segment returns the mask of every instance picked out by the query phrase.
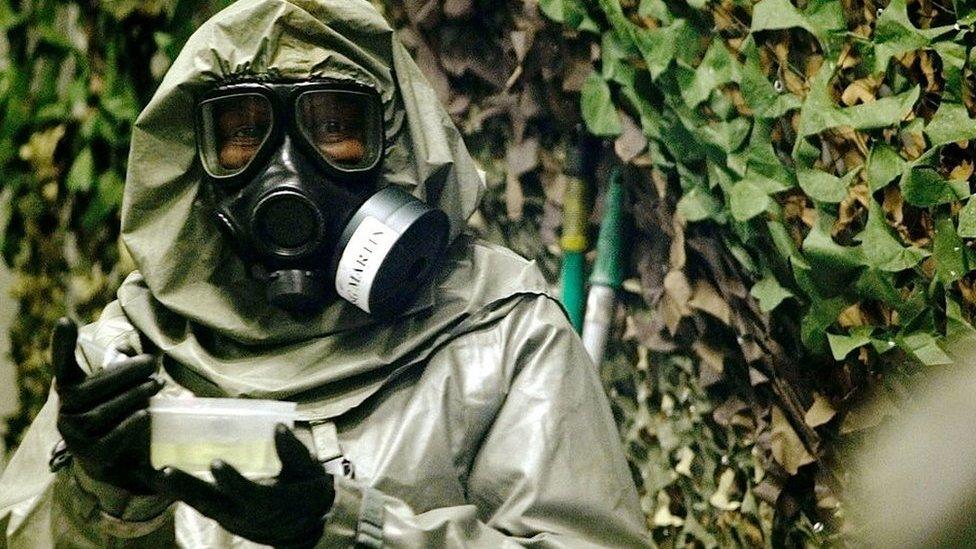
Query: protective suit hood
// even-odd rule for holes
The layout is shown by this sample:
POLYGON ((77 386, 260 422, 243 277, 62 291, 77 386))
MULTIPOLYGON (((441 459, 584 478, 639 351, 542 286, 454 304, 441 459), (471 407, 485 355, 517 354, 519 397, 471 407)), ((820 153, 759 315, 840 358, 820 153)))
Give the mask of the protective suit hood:
POLYGON ((356 405, 397 372, 422 360, 440 343, 502 317, 520 294, 545 293, 545 284, 535 267, 512 254, 471 242, 462 232, 479 199, 485 185, 459 134, 432 89, 382 16, 366 0, 242 0, 217 14, 193 33, 134 127, 122 212, 122 239, 139 269, 119 289, 119 303, 129 321, 168 357, 167 369, 177 380, 203 394, 315 400, 332 415, 356 405), (452 244, 440 274, 398 319, 381 323, 343 300, 336 301, 312 319, 299 321, 267 303, 262 289, 217 230, 203 185, 204 172, 197 158, 193 116, 196 102, 203 93, 222 83, 251 79, 294 80, 328 79, 351 80, 374 87, 382 96, 387 146, 379 186, 396 185, 448 214, 452 244))

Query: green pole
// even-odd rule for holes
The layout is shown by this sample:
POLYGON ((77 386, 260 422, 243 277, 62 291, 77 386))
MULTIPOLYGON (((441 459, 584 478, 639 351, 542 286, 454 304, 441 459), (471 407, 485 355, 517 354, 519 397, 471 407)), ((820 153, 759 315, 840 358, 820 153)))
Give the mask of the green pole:
POLYGON ((623 247, 624 233, 624 208, 625 194, 621 179, 620 168, 615 168, 611 173, 605 197, 604 212, 597 243, 597 256, 590 279, 591 288, 587 298, 586 309, 582 333, 583 343, 595 364, 600 365, 605 352, 608 335, 611 329, 616 305, 616 293, 621 288, 624 276, 625 258, 623 247))
POLYGON ((564 208, 563 227, 560 244, 563 253, 561 275, 561 298, 574 328, 578 333, 582 330, 583 322, 585 271, 585 260, 584 255, 587 245, 586 231, 587 227, 586 189, 583 181, 577 177, 570 177, 564 195, 564 208))

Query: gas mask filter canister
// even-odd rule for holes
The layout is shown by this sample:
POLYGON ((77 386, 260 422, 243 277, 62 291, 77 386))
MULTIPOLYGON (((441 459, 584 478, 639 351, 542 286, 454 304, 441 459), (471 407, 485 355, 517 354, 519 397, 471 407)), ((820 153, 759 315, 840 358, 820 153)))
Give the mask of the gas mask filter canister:
POLYGON ((442 211, 431 208, 399 188, 387 187, 369 198, 349 221, 340 237, 335 272, 335 287, 338 295, 367 312, 379 315, 390 315, 405 306, 407 301, 431 273, 445 248, 448 234, 448 219, 442 211))

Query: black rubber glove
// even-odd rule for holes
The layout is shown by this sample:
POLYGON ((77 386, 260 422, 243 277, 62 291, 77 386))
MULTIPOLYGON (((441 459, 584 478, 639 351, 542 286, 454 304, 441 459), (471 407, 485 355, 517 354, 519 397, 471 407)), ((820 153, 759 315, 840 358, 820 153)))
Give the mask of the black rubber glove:
POLYGON ((286 426, 278 424, 275 434, 276 450, 282 465, 280 474, 269 483, 258 483, 245 478, 234 467, 217 459, 210 468, 216 483, 206 482, 175 468, 167 467, 162 470, 157 486, 162 493, 184 502, 218 523, 228 531, 257 543, 279 547, 313 547, 322 536, 325 515, 331 508, 334 498, 333 478, 286 426))
POLYGON ((137 494, 149 494, 154 492, 151 488, 156 471, 150 466, 149 451, 149 426, 148 399, 160 390, 162 382, 151 377, 155 370, 153 356, 145 354, 123 359, 89 377, 77 364, 74 353, 77 340, 77 327, 70 319, 62 318, 57 322, 52 339, 52 355, 60 404, 58 413, 57 426, 71 455, 90 477, 137 494))

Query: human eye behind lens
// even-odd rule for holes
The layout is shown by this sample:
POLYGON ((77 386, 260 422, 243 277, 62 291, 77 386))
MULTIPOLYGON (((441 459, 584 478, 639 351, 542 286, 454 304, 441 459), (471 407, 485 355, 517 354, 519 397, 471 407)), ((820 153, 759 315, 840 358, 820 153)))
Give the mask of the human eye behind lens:
POLYGON ((253 124, 242 123, 237 126, 225 127, 226 131, 220 143, 219 158, 222 168, 234 170, 244 167, 256 154, 263 140, 265 129, 253 124))
POLYGON ((259 144, 263 133, 256 125, 242 125, 235 129, 230 137, 234 141, 245 143, 254 141, 255 145, 259 144))
POLYGON ((324 143, 333 143, 342 141, 348 138, 348 134, 342 124, 340 120, 333 118, 320 120, 315 129, 315 134, 319 142, 324 143))

